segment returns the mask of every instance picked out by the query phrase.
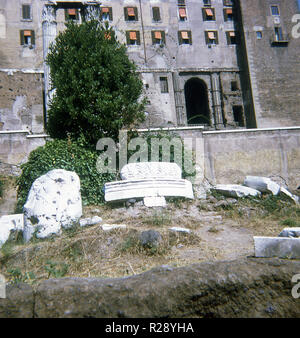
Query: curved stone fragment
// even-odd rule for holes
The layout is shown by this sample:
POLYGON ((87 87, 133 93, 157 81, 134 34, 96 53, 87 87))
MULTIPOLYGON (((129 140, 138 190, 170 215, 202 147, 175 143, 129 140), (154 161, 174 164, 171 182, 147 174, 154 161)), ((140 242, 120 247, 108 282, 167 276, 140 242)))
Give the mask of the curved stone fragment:
POLYGON ((106 201, 118 201, 127 200, 133 198, 139 198, 160 196, 175 197, 182 197, 194 199, 192 185, 190 181, 182 179, 162 178, 157 179, 141 179, 118 181, 114 182, 106 183, 104 188, 106 201))

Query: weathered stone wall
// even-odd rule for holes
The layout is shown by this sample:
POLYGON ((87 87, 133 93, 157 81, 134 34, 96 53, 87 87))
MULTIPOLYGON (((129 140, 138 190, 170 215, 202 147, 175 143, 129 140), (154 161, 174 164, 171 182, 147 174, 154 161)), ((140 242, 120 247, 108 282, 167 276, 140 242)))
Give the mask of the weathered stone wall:
POLYGON ((246 175, 263 176, 272 177, 274 180, 287 185, 291 189, 297 189, 300 182, 300 127, 288 129, 252 130, 220 132, 203 132, 204 144, 205 166, 205 177, 213 183, 227 184, 232 183, 242 183, 246 175))
POLYGON ((43 95, 43 74, 34 72, 27 72, 8 70, 10 71, 0 71, 0 131, 11 130, 27 130, 36 133, 42 133, 44 130, 43 95))
POLYGON ((292 297, 292 288, 296 285, 291 282, 292 277, 299 272, 300 262, 296 260, 264 259, 249 258, 231 261, 207 262, 179 268, 174 268, 166 266, 159 267, 139 275, 124 278, 112 279, 82 278, 67 278, 44 280, 36 288, 22 283, 8 286, 6 291, 7 299, 0 299, 0 318, 60 318, 64 317, 75 318, 91 317, 98 318, 193 318, 300 318, 300 305, 299 300, 292 297))
POLYGON ((292 28, 297 24, 292 22, 292 17, 300 11, 295 0, 267 0, 263 1, 259 0, 240 0, 242 16, 242 22, 245 38, 245 44, 246 50, 244 54, 244 59, 248 59, 248 64, 253 95, 257 126, 259 128, 287 126, 300 125, 300 110, 299 106, 300 98, 299 86, 300 72, 300 38, 297 39, 292 37, 292 28), (275 35, 274 31, 275 27, 281 27, 283 34, 283 42, 271 45, 275 35), (272 16, 270 6, 275 4, 279 6, 279 12, 280 16, 272 16), (257 38, 258 32, 262 33, 262 39, 257 38))
POLYGON ((20 174, 19 166, 23 163, 27 161, 30 152, 40 146, 44 145, 46 137, 42 135, 30 135, 25 131, 23 132, 0 132, 0 174, 7 175, 16 175, 20 174))

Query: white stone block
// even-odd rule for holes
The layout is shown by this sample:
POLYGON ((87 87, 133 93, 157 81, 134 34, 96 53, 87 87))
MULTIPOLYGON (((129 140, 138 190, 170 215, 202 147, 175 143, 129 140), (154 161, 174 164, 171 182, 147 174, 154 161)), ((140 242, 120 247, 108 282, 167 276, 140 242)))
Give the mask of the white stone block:
POLYGON ((143 202, 144 200, 144 205, 147 207, 165 207, 166 205, 166 201, 164 197, 144 197, 143 202))
POLYGON ((261 194, 259 191, 251 188, 240 185, 224 185, 220 184, 211 189, 214 190, 223 195, 228 197, 232 197, 239 198, 249 196, 260 196, 261 194))
POLYGON ((127 226, 124 224, 104 224, 100 226, 102 227, 101 228, 105 231, 107 231, 115 229, 125 229, 127 226))
POLYGON ((280 185, 273 181, 269 178, 265 177, 253 176, 248 176, 245 178, 244 185, 246 186, 257 190, 261 192, 266 192, 274 194, 272 195, 277 195, 280 191, 280 185))
POLYGON ((168 229, 171 231, 174 232, 191 233, 191 230, 189 229, 178 227, 172 227, 168 229))
POLYGON ((11 215, 5 215, 1 217, 0 218, 0 247, 7 241, 12 230, 13 231, 23 231, 24 229, 24 215, 22 214, 15 214, 11 215))
POLYGON ((38 238, 45 238, 53 234, 61 234, 61 228, 68 228, 78 221, 82 214, 82 204, 80 192, 80 181, 78 175, 74 172, 67 171, 62 169, 55 169, 51 171, 35 180, 30 190, 24 209, 24 237, 25 241, 29 241, 35 231, 38 238))
POLYGON ((255 257, 264 257, 268 258, 273 257, 285 258, 296 259, 300 259, 300 238, 296 238, 274 237, 253 237, 254 241, 255 257))

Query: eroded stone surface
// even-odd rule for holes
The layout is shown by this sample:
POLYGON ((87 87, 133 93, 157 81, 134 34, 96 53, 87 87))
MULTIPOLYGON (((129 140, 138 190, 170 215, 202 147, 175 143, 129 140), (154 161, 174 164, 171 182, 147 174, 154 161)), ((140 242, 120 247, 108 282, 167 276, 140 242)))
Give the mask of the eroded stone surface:
POLYGON ((255 235, 254 239, 255 257, 263 257, 267 258, 274 257, 294 259, 300 259, 300 238, 273 237, 256 237, 255 235))
POLYGON ((122 181, 106 183, 104 188, 105 192, 105 199, 107 202, 112 201, 124 201, 132 199, 148 197, 183 197, 193 199, 194 197, 192 185, 190 181, 181 178, 181 169, 176 163, 160 162, 145 162, 143 163, 131 163, 124 166, 121 172, 122 181))
POLYGON ((130 163, 124 166, 121 171, 120 175, 122 180, 131 180, 149 178, 166 178, 181 179, 181 170, 179 166, 175 163, 163 162, 143 162, 139 163, 130 163))
POLYGON ((76 173, 60 169, 55 169, 51 171, 35 180, 30 190, 24 209, 24 237, 25 241, 29 241, 35 231, 38 238, 45 238, 53 234, 60 234, 62 228, 68 228, 78 221, 82 214, 82 204, 80 190, 80 180, 76 173))
POLYGON ((296 238, 300 237, 300 227, 294 227, 292 228, 284 228, 282 232, 279 235, 279 237, 292 237, 296 238))
POLYGON ((254 196, 260 196, 261 194, 259 191, 249 187, 247 187, 240 185, 224 185, 221 184, 217 185, 212 189, 225 196, 232 197, 236 197, 241 198, 239 197, 254 196))

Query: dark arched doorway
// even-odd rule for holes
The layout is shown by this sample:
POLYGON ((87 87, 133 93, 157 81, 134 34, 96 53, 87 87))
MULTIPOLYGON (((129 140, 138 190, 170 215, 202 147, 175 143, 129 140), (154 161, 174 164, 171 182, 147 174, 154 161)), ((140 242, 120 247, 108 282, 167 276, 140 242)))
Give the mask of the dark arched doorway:
POLYGON ((208 100, 207 87, 205 83, 201 80, 197 78, 190 78, 186 83, 184 88, 186 104, 187 118, 187 122, 189 125, 202 124, 210 124, 210 116, 208 100))

